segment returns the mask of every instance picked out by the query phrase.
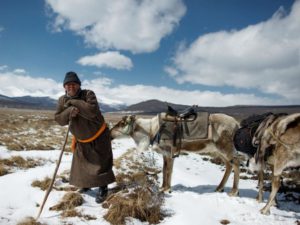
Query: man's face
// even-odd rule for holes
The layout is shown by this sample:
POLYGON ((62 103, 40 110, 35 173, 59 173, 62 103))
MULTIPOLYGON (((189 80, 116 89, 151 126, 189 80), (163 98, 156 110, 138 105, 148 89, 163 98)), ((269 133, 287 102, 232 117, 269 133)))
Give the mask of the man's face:
POLYGON ((68 95, 72 97, 76 95, 80 87, 81 86, 77 83, 73 82, 69 82, 65 84, 64 87, 68 95))

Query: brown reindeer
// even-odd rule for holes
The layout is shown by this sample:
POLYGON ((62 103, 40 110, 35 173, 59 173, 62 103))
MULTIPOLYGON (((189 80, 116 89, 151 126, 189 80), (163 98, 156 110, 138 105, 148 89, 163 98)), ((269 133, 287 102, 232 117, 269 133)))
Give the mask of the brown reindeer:
POLYGON ((262 202, 263 186, 263 171, 265 167, 265 163, 272 165, 272 190, 267 203, 264 208, 260 209, 262 214, 270 214, 270 207, 274 204, 276 195, 280 186, 280 177, 284 169, 290 167, 295 167, 300 165, 300 113, 294 113, 296 114, 276 116, 272 115, 262 122, 258 128, 253 138, 253 144, 258 146, 255 156, 251 161, 251 167, 259 171, 259 191, 258 200, 262 202))
MULTIPOLYGON (((204 139, 190 140, 188 141, 182 140, 180 149, 174 148, 172 140, 162 140, 158 143, 156 142, 152 144, 152 149, 162 154, 163 156, 163 180, 161 190, 165 192, 171 191, 171 181, 174 159, 174 153, 178 155, 179 151, 193 153, 216 153, 215 155, 220 157, 224 161, 226 169, 223 177, 220 183, 216 189, 216 191, 220 192, 224 190, 224 187, 233 168, 234 176, 233 186, 229 195, 234 196, 238 195, 239 171, 239 161, 235 154, 236 154, 233 144, 233 136, 235 132, 239 127, 238 123, 234 118, 224 114, 209 114, 208 138, 204 139)), ((149 119, 141 118, 137 118, 134 116, 126 116, 111 129, 111 136, 114 138, 125 135, 128 135, 132 137, 140 149, 147 149, 149 146, 151 141, 159 131, 160 127, 159 122, 159 117, 166 117, 166 113, 161 113, 149 119)))

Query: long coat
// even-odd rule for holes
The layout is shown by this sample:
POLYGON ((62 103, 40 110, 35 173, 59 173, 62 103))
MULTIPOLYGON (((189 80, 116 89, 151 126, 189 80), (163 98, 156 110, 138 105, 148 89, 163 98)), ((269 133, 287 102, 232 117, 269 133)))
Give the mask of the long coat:
MULTIPOLYGON (((76 142, 76 148, 73 154, 70 177, 70 184, 82 188, 86 188, 104 186, 115 181, 115 177, 112 170, 113 162, 113 158, 109 130, 107 127, 102 134, 98 138, 93 141, 86 143, 76 142)), ((96 97, 93 91, 87 90, 80 90, 78 95, 74 97, 69 97, 65 94, 59 98, 55 116, 55 120, 62 126, 69 124, 70 113, 73 106, 79 108, 79 114, 75 117, 73 117, 71 122, 70 131, 75 137, 77 139, 81 140, 88 139, 94 136, 105 121, 100 111, 96 97)))

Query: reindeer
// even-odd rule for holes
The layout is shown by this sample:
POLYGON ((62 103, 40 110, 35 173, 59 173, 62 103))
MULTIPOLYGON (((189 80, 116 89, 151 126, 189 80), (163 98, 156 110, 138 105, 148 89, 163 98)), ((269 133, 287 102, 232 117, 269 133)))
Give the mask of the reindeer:
MULTIPOLYGON (((235 132, 239 127, 239 123, 234 118, 224 114, 216 113, 218 114, 210 114, 208 118, 209 122, 208 131, 208 137, 205 139, 190 140, 186 142, 183 138, 179 151, 191 153, 216 153, 215 155, 220 157, 225 164, 226 169, 223 177, 216 189, 217 192, 222 192, 231 172, 233 167, 234 175, 233 187, 229 194, 230 196, 234 196, 238 195, 239 171, 239 161, 235 154, 236 154, 233 142, 233 136, 235 132)), ((124 135, 131 136, 140 149, 146 150, 150 144, 150 142, 160 130, 159 117, 163 118, 167 117, 166 113, 161 113, 149 119, 138 118, 134 115, 124 116, 111 130, 111 135, 113 139, 124 135)), ((174 159, 174 153, 178 153, 178 149, 174 148, 171 140, 160 140, 160 143, 154 142, 151 148, 163 155, 163 179, 161 191, 166 192, 171 192, 171 181, 174 159)))
POLYGON ((258 199, 261 203, 263 192, 263 171, 266 163, 272 165, 272 190, 266 205, 260 210, 262 214, 270 214, 270 207, 274 204, 276 195, 280 186, 280 177, 284 169, 290 167, 295 167, 300 165, 300 113, 297 113, 289 115, 281 115, 277 116, 271 115, 262 122, 255 133, 252 141, 254 145, 258 147, 254 157, 250 161, 250 166, 259 172, 259 192, 258 199))

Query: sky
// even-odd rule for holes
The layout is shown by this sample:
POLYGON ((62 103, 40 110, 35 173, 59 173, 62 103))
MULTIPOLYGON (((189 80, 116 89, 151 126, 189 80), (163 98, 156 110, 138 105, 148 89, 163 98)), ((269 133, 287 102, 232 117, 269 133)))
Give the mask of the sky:
POLYGON ((206 106, 257 105, 300 105, 300 0, 188 0, 74 0, 0 0, 0 94, 12 97, 29 95, 34 96, 47 96, 56 99, 64 93, 62 82, 67 71, 76 71, 81 80, 83 89, 90 89, 95 92, 100 103, 116 105, 122 104, 129 105, 151 99, 157 99, 178 104, 206 106))
MULTIPOLYGON (((277 225, 295 225, 300 218, 299 204, 294 201, 286 201, 283 194, 278 194, 279 208, 271 207, 269 215, 262 215, 259 211, 266 203, 269 192, 264 193, 264 203, 258 203, 255 198, 257 194, 257 180, 247 179, 241 179, 239 185, 239 197, 231 197, 227 194, 231 189, 233 181, 233 173, 229 178, 223 193, 214 192, 224 173, 224 167, 210 162, 198 154, 181 155, 175 160, 172 178, 172 193, 165 195, 162 209, 171 215, 158 224, 165 225, 190 225, 201 224, 212 225, 221 224, 221 220, 228 220, 230 224, 247 225, 264 225, 268 224, 277 225)), ((14 156, 41 160, 45 162, 40 166, 28 169, 17 169, 6 175, 0 177, 0 224, 14 225, 29 217, 36 218, 39 210, 37 205, 41 203, 45 195, 44 191, 30 185, 35 180, 43 181, 47 176, 51 178, 56 166, 55 161, 59 158, 60 150, 53 150, 13 151, 7 150, 5 146, 0 146, 0 155, 2 159, 14 156)), ((85 215, 89 215, 98 219, 88 220, 78 217, 72 217, 62 218, 59 212, 48 210, 52 206, 59 203, 66 192, 57 190, 62 187, 67 187, 69 183, 64 183, 57 177, 55 184, 57 188, 51 191, 39 220, 43 224, 50 224, 103 225, 110 225, 103 217, 108 210, 95 203, 96 188, 83 195, 84 203, 75 209, 85 215)), ((152 151, 146 151, 142 156, 138 150, 131 151, 136 147, 133 140, 129 138, 113 140, 112 144, 115 160, 130 150, 136 157, 131 158, 142 160, 148 159, 142 163, 148 163, 150 168, 161 169, 163 160, 161 155, 152 151)), ((68 174, 72 158, 72 154, 64 153, 57 175, 68 174)), ((137 219, 130 219, 128 224, 137 225, 143 225, 148 224, 137 219)), ((126 167, 121 166, 120 172, 114 167, 115 174, 126 171, 126 167)), ((123 165, 129 165, 130 161, 123 159, 123 165)), ((162 180, 162 173, 158 173, 160 185, 162 180)), ((109 189, 116 185, 114 183, 109 185, 109 189)), ((298 193, 291 193, 296 199, 298 193)))

